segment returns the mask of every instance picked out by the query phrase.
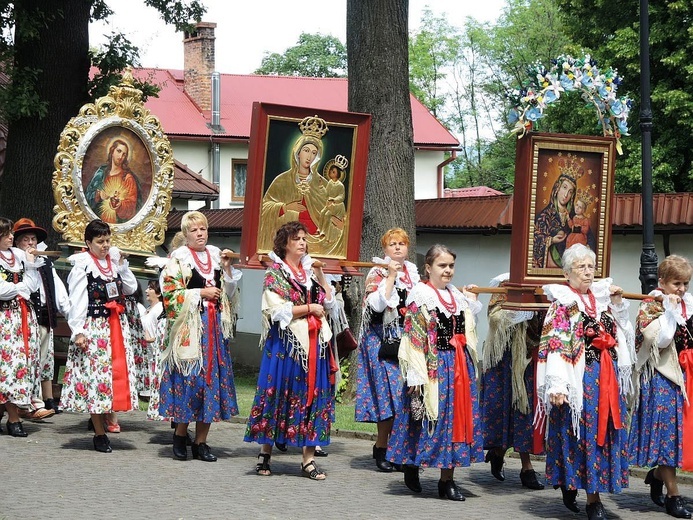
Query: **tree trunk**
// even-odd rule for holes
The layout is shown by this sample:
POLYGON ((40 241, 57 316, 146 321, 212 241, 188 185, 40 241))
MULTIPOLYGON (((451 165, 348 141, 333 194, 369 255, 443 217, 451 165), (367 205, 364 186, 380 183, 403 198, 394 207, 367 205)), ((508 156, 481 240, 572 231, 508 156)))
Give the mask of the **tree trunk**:
MULTIPOLYGON (((400 227, 406 230, 410 237, 410 258, 415 261, 414 163, 413 133, 409 81, 408 48, 408 0, 347 0, 347 38, 349 111, 372 114, 360 257, 365 260, 382 253, 380 238, 389 228, 400 227)), ((344 394, 347 399, 354 395, 355 381, 355 355, 352 355, 349 383, 344 394)), ((352 301, 360 301, 360 283, 353 283, 350 288, 352 301)), ((356 311, 350 320, 355 331, 360 325, 360 315, 356 311)))
POLYGON ((349 111, 371 113, 372 115, 361 248, 361 258, 369 260, 375 254, 381 254, 380 237, 391 227, 402 227, 408 232, 412 241, 410 248, 412 259, 415 252, 414 167, 413 133, 409 84, 408 57, 408 0, 347 0, 347 38, 349 111))
POLYGON ((76 116, 82 104, 88 101, 86 89, 89 67, 88 51, 89 47, 88 28, 91 4, 90 0, 26 0, 15 3, 16 24, 15 33, 15 68, 30 67, 39 70, 36 87, 40 99, 48 102, 48 111, 45 117, 24 117, 10 122, 7 146, 7 153, 0 194, 0 214, 14 220, 21 217, 29 217, 49 232, 49 240, 52 244, 58 237, 52 229, 54 199, 51 184, 54 169, 53 161, 57 148, 61 131, 71 117, 76 116), (29 17, 38 12, 46 14, 45 23, 40 25, 37 37, 27 37, 21 30, 29 17))

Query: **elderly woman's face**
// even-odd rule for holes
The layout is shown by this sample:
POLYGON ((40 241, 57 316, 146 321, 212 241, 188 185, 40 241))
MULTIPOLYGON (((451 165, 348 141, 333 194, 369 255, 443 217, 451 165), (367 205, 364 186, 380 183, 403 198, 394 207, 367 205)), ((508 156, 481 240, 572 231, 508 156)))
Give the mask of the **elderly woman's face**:
POLYGON ((563 180, 561 184, 557 193, 557 200, 561 206, 565 206, 569 203, 573 196, 574 192, 574 187, 568 180, 563 180))
POLYGON ((207 226, 201 221, 191 221, 185 234, 186 236, 186 245, 192 249, 199 251, 204 251, 208 238, 208 233, 207 226))
POLYGON ((593 261, 589 256, 581 259, 576 260, 572 265, 569 272, 565 274, 566 277, 570 286, 582 293, 586 293, 592 284, 594 279, 595 266, 593 261))
POLYGON ((306 234, 304 230, 299 230, 297 234, 289 238, 289 239, 286 245, 286 257, 294 261, 301 258, 306 252, 307 248, 307 243, 306 234))
POLYGON ((664 280, 660 278, 658 284, 664 293, 668 295, 673 294, 679 297, 682 297, 688 289, 690 280, 691 279, 675 278, 668 280, 664 280))
POLYGON ((318 153, 318 149, 315 145, 307 143, 302 146, 299 152, 299 167, 308 169, 316 157, 318 153))

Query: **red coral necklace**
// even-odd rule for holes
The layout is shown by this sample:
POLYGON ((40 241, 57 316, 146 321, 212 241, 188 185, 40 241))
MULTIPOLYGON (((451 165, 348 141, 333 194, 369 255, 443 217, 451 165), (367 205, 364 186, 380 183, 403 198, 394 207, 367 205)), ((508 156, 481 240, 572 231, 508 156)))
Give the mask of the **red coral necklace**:
POLYGON ((90 250, 89 253, 98 269, 101 274, 110 279, 113 276, 112 271, 112 265, 110 255, 109 253, 106 257, 106 269, 103 268, 100 263, 100 259, 95 256, 90 250))
POLYGON ((403 273, 402 280, 405 285, 408 289, 412 287, 412 281, 407 269, 406 264, 403 264, 403 273))
POLYGON ((299 264, 298 269, 294 269, 292 265, 287 262, 285 262, 289 267, 293 274, 296 279, 300 284, 305 285, 306 281, 306 274, 302 264, 299 264))
POLYGON ((0 256, 7 264, 10 268, 15 266, 15 258, 13 253, 11 249, 9 249, 9 258, 5 257, 4 252, 0 250, 0 256))
POLYGON ((589 304, 585 299, 582 293, 577 290, 568 284, 568 286, 573 292, 579 296, 584 305, 586 314, 591 317, 596 319, 597 315, 596 308, 596 299, 590 288, 587 293, 589 304))
POLYGON ((451 315, 455 315, 457 310, 457 304, 454 297, 449 289, 445 288, 450 296, 451 300, 450 302, 446 301, 442 296, 441 292, 428 281, 427 283, 435 292, 440 302, 443 306, 451 315))
POLYGON ((212 265, 211 256, 205 247, 205 252, 207 256, 206 262, 202 261, 198 256, 198 252, 188 246, 194 261, 200 272, 207 275, 211 273, 212 269, 212 265))

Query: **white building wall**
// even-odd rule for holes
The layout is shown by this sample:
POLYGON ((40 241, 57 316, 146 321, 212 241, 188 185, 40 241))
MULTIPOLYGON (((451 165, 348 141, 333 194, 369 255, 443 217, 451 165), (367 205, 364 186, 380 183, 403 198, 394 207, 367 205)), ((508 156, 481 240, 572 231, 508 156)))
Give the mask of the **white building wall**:
POLYGON ((415 150, 415 200, 438 198, 437 187, 437 168, 445 159, 444 152, 439 151, 415 150))

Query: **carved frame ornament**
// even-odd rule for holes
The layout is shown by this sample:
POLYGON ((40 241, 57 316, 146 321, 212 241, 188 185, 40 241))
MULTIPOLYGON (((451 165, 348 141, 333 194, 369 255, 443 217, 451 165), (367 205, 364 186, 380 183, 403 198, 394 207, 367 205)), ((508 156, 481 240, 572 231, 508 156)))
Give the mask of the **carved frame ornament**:
POLYGON ((61 134, 58 149, 55 158, 52 185, 55 201, 53 227, 69 243, 83 243, 85 227, 94 219, 100 218, 110 224, 112 232, 112 245, 131 251, 154 252, 156 246, 164 242, 167 225, 166 218, 171 206, 174 174, 173 150, 158 118, 147 109, 142 101, 142 92, 134 87, 132 72, 127 70, 120 85, 111 87, 108 95, 82 107, 78 115, 70 120, 61 134), (118 175, 108 173, 117 171, 118 175))

